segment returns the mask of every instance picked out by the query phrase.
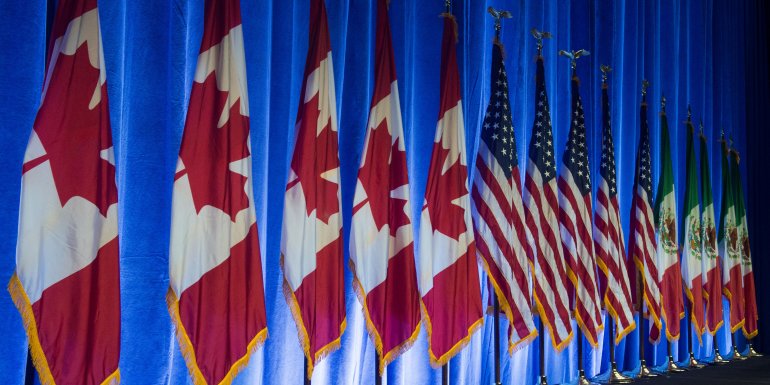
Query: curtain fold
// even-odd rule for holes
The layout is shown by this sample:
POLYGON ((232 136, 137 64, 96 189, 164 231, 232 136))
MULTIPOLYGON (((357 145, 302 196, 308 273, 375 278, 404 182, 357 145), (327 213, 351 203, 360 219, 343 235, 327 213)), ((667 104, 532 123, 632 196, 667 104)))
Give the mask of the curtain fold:
MULTIPOLYGON (((767 68, 752 64, 761 36, 751 34, 762 21, 755 14, 759 1, 699 0, 576 0, 456 0, 452 8, 459 25, 458 53, 468 152, 475 155, 480 125, 489 95, 489 77, 494 20, 486 12, 487 6, 511 10, 513 18, 503 21, 502 34, 520 167, 524 167, 526 148, 534 116, 533 100, 535 43, 528 31, 534 27, 555 34, 544 45, 547 90, 550 99, 557 163, 564 149, 569 129, 570 78, 569 61, 557 55, 558 50, 589 49, 592 55, 578 61, 593 176, 597 175, 601 150, 600 63, 613 67, 609 81, 621 218, 627 238, 635 151, 639 134, 638 113, 642 78, 651 81, 649 118, 653 148, 653 181, 658 181, 659 97, 666 95, 678 205, 681 209, 684 191, 684 121, 688 103, 692 105, 694 122, 703 118, 714 186, 721 184, 717 139, 722 128, 733 136, 738 150, 762 148, 747 146, 746 123, 760 123, 747 115, 747 90, 760 94, 751 75, 767 68)), ((187 369, 176 344, 164 299, 168 283, 168 248, 172 183, 202 31, 203 0, 141 1, 100 0, 99 4, 120 195, 122 346, 120 365, 124 384, 188 384, 187 369)), ((279 256, 284 190, 295 133, 294 124, 307 47, 309 0, 241 1, 250 104, 254 194, 262 250, 269 338, 234 383, 301 383, 303 358, 293 321, 282 294, 279 256)), ((7 1, 0 13, 0 101, 0 248, 0 283, 6 283, 13 272, 22 158, 39 102, 43 78, 47 8, 45 0, 7 1)), ((418 227, 438 109, 442 1, 391 0, 390 15, 407 150, 414 228, 418 227)), ((373 86, 373 58, 376 9, 373 1, 327 0, 336 82, 340 144, 341 184, 346 259, 353 197, 373 86)), ((319 363, 313 384, 374 384, 374 348, 366 333, 360 306, 352 290, 350 271, 345 267, 348 327, 340 350, 319 363)), ((6 291, 0 292, 0 384, 23 384, 27 349, 21 321, 6 291)), ((493 382, 492 316, 486 316, 484 326, 450 365, 454 385, 493 382)), ((441 371, 429 368, 424 331, 413 348, 387 368, 387 384, 439 384, 441 371)), ((502 354, 503 382, 534 384, 539 371, 537 341, 511 355, 502 354)), ((545 354, 549 383, 573 382, 577 375, 577 343, 557 354, 547 341, 545 354)), ((618 346, 616 359, 624 371, 638 366, 638 333, 632 333, 618 346)), ((607 335, 601 350, 585 350, 585 367, 589 377, 608 371, 607 335)), ((667 343, 646 347, 648 364, 661 365, 668 353, 667 343)), ((704 336, 703 345, 695 347, 696 356, 708 358, 715 342, 704 336)), ((674 357, 684 360, 688 343, 685 334, 674 347, 674 357)), ((731 338, 721 330, 716 339, 723 354, 729 350, 731 338)), ((753 236, 765 230, 752 211, 748 212, 753 236)), ((749 188, 749 210, 759 204, 749 188)), ((484 301, 488 298, 486 277, 482 277, 484 301)), ((714 190, 715 207, 721 200, 719 188, 714 190)), ((760 163, 758 154, 742 158, 760 163)), ((501 316, 501 335, 508 329, 501 316)))

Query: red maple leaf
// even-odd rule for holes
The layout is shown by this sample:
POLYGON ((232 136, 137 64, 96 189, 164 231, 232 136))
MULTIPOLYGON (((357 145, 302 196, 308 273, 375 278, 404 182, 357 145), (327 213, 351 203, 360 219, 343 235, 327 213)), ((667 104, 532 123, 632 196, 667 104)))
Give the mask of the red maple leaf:
POLYGON ((449 149, 444 149, 440 142, 434 144, 425 197, 429 215, 434 229, 452 238, 456 239, 467 230, 464 218, 465 212, 463 208, 452 202, 457 199, 468 194, 466 183, 467 175, 467 166, 461 164, 459 156, 446 172, 442 173, 443 166, 450 153, 449 149))
POLYGON ((391 236, 395 236, 398 228, 411 222, 404 210, 407 200, 398 198, 392 198, 390 195, 392 191, 408 183, 405 152, 399 149, 400 137, 391 145, 392 137, 388 129, 386 119, 371 132, 367 148, 364 168, 359 171, 359 178, 368 198, 356 207, 361 208, 367 201, 370 206, 374 220, 379 231, 385 224, 389 224, 391 236))
POLYGON ((46 160, 50 160, 50 165, 58 196, 63 207, 72 198, 76 196, 82 197, 97 206, 102 214, 106 216, 108 208, 118 200, 115 178, 115 167, 108 161, 101 157, 101 151, 112 147, 111 132, 109 122, 108 105, 106 83, 101 86, 101 100, 93 109, 89 109, 89 104, 99 81, 100 71, 90 64, 87 43, 83 43, 72 55, 60 54, 50 79, 49 85, 35 122, 35 130, 46 152, 44 156, 31 160, 24 165, 24 172, 28 171, 46 160))
POLYGON ((247 144, 249 133, 248 117, 240 115, 240 99, 231 107, 228 121, 221 127, 216 127, 228 97, 228 92, 218 90, 215 73, 211 73, 203 83, 194 83, 180 152, 185 168, 177 177, 187 173, 195 207, 198 213, 205 206, 213 206, 228 214, 233 222, 238 212, 249 207, 249 200, 244 188, 249 178, 229 169, 230 163, 250 156, 247 144))
POLYGON ((327 223, 330 216, 339 212, 338 187, 337 182, 330 181, 322 177, 323 173, 339 168, 337 132, 331 129, 331 118, 326 121, 321 131, 316 135, 319 115, 319 97, 317 93, 312 99, 303 105, 298 126, 297 138, 291 164, 292 170, 299 176, 287 185, 287 190, 296 184, 300 184, 306 200, 306 208, 308 216, 315 209, 317 219, 327 223))

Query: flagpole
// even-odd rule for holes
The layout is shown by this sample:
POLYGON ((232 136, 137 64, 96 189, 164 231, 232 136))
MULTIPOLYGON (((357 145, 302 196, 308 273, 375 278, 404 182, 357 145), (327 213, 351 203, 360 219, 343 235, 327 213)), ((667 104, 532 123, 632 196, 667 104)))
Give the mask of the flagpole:
MULTIPOLYGON (((580 327, 578 327, 577 338, 578 369, 578 385, 590 385, 591 383, 585 375, 584 367, 583 346, 583 332, 580 327)), ((570 64, 573 78, 577 78, 576 67, 577 59, 581 57, 590 55, 589 51, 581 49, 576 51, 571 51, 560 50, 558 53, 559 56, 564 56, 570 59, 570 64)), ((577 286, 575 290, 577 297, 577 286)))
POLYGON ((449 385, 449 362, 448 362, 442 366, 442 385, 449 385))
MULTIPOLYGON (((643 329, 644 329, 643 296, 644 290, 642 282, 643 282, 643 272, 639 269, 637 269, 637 291, 639 322, 639 348, 640 370, 638 376, 640 378, 653 377, 657 377, 657 374, 653 373, 646 365, 645 356, 645 348, 644 350, 645 341, 643 329)), ((650 83, 646 80, 642 80, 642 94, 644 100, 650 83)))
POLYGON ((737 347, 736 340, 736 335, 739 331, 734 332, 736 333, 731 333, 731 337, 733 353, 733 359, 741 361, 747 359, 747 357, 741 354, 738 349, 737 347))
MULTIPOLYGON (((668 346, 668 361, 666 371, 670 373, 675 373, 684 372, 685 370, 679 367, 675 362, 673 358, 673 342, 669 341, 668 346)), ((662 94, 660 103, 661 105, 661 113, 665 118, 666 109, 665 111, 666 103, 666 98, 662 94)), ((676 320, 672 320, 672 322, 679 322, 676 320)), ((666 328, 668 329, 669 325, 667 323, 666 328)), ((665 314, 665 310, 661 311, 665 314)), ((663 303, 660 304, 663 306, 663 303)))
MULTIPOLYGON (((539 385, 548 385, 547 380, 545 366, 544 349, 545 345, 544 341, 545 329, 543 319, 544 314, 539 314, 541 335, 539 338, 539 352, 540 374, 540 378, 539 385)), ((550 38, 552 37, 551 33, 538 31, 536 28, 532 28, 530 32, 536 40, 537 57, 542 57, 543 39, 550 38)))
POLYGON ((304 385, 311 385, 311 379, 308 375, 308 360, 306 356, 304 359, 304 385))
MULTIPOLYGON (((687 364, 687 368, 698 369, 702 368, 705 366, 697 361, 694 355, 694 347, 693 330, 692 332, 693 324, 692 319, 694 306, 693 302, 685 300, 689 310, 689 317, 687 317, 687 325, 686 329, 689 342, 688 346, 689 348, 689 360, 687 364)), ((693 136, 693 147, 694 145, 694 127, 692 121, 692 114, 691 107, 688 103, 687 110, 687 121, 684 123, 693 131, 687 135, 693 136)), ((687 283, 685 281, 685 288, 687 287, 687 283)), ((697 334, 701 332, 696 330, 697 334)))
MULTIPOLYGON (((493 341, 494 351, 494 377, 495 385, 501 385, 501 379, 500 334, 499 318, 500 314, 500 309, 499 300, 496 293, 493 290, 492 294, 494 299, 493 327, 494 337, 493 341)), ((487 11, 495 20, 495 40, 499 42, 501 33, 501 18, 511 18, 512 16, 509 11, 501 10, 497 10, 489 5, 487 11)))
POLYGON ((501 385, 500 354, 500 337, 499 316, 500 310, 497 295, 493 293, 494 299, 494 319, 493 324, 494 340, 494 377, 495 385, 501 385))
MULTIPOLYGON (((442 385, 449 385, 449 371, 448 369, 449 365, 449 361, 447 361, 447 363, 442 366, 442 385)), ((452 11, 451 5, 451 0, 446 0, 444 1, 445 7, 445 12, 450 15, 451 15, 452 11)), ((457 32, 456 30, 455 33, 457 32)))
MULTIPOLYGON (((613 330, 615 321, 611 314, 608 311, 607 333, 609 340, 609 355, 611 367, 610 376, 608 382, 611 383, 628 383, 632 381, 632 379, 620 373, 617 368, 617 364, 615 360, 615 347, 616 349, 614 334, 613 330)), ((607 81, 608 77, 608 73, 613 69, 607 65, 601 65, 600 68, 601 73, 602 89, 607 89, 608 87, 607 81)))
POLYGON ((544 350, 545 344, 545 331, 544 324, 542 319, 542 315, 539 315, 541 335, 538 339, 539 341, 539 352, 540 374, 540 378, 539 385, 548 385, 547 380, 545 366, 544 350))
POLYGON ((375 351, 375 385, 381 385, 382 383, 382 377, 380 373, 380 358, 379 354, 375 351))

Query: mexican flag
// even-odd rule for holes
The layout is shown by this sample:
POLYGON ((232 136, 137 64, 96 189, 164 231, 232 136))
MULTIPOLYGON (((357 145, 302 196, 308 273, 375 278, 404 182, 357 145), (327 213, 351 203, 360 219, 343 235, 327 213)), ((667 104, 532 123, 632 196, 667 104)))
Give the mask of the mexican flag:
POLYGON ((678 340, 680 333, 680 320, 683 316, 683 304, 680 267, 678 257, 676 207, 676 199, 670 147, 669 133, 665 111, 661 111, 661 140, 660 144, 661 164, 661 169, 654 209, 657 236, 658 272, 660 284, 660 301, 662 309, 661 313, 666 322, 666 334, 669 341, 678 340))
POLYGON ((682 222, 683 235, 680 241, 682 248, 682 276, 686 286, 685 290, 691 305, 691 320, 697 331, 699 341, 704 331, 704 316, 702 282, 702 248, 701 231, 700 210, 698 194, 698 168, 694 147, 694 128, 689 118, 686 123, 688 133, 686 147, 686 176, 685 197, 683 210, 684 216, 682 222))

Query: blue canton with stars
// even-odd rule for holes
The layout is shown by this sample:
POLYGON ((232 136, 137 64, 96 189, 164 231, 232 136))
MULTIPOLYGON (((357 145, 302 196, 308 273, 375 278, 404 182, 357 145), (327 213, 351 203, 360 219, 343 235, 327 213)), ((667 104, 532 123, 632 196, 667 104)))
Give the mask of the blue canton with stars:
POLYGON ((537 62, 535 103, 535 117, 529 149, 529 159, 535 164, 541 175, 543 184, 549 183, 556 175, 556 168, 554 154, 552 129, 548 99, 545 87, 544 66, 542 57, 538 57, 537 62))
POLYGON ((609 101, 608 91, 606 87, 602 88, 602 119, 603 123, 602 150, 600 170, 600 175, 606 182, 609 187, 609 197, 611 198, 617 195, 616 169, 613 136, 611 124, 609 101))
POLYGON ((643 99, 640 111, 641 119, 641 136, 639 146, 637 153, 637 165, 636 178, 635 182, 641 186, 646 191, 648 199, 652 199, 652 185, 651 162, 649 132, 647 117, 647 108, 646 97, 643 97, 643 99))
POLYGON ((588 157, 588 152, 586 142, 586 135, 584 111, 581 99, 579 93, 579 81, 576 75, 573 75, 572 82, 572 105, 571 126, 567 146, 565 150, 563 160, 564 164, 569 170, 572 175, 572 177, 582 196, 590 194, 591 190, 590 171, 588 157))
POLYGON ((493 44, 493 51, 491 81, 491 93, 483 124, 481 138, 505 173, 506 177, 511 178, 513 168, 517 165, 517 152, 510 111, 507 77, 502 56, 501 48, 497 44, 493 44))

